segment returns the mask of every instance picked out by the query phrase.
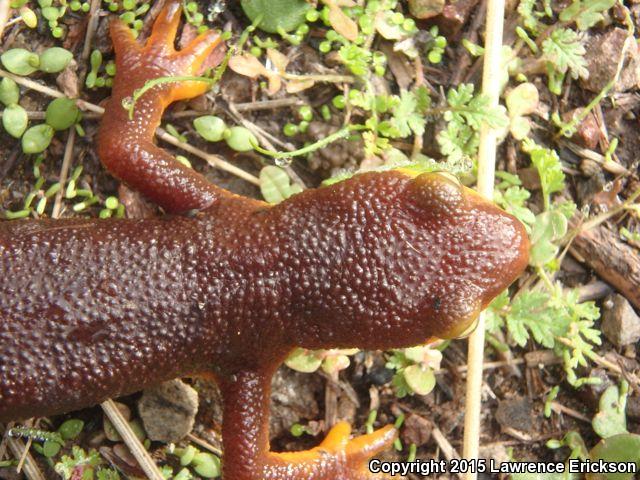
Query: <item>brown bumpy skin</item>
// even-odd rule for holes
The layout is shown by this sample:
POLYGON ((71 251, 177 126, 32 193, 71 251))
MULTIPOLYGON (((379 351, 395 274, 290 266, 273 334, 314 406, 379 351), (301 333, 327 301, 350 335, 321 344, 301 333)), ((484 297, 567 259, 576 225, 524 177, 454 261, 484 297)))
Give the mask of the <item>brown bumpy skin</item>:
POLYGON ((390 445, 397 433, 391 426, 351 440, 349 425, 338 423, 319 447, 305 452, 271 453, 268 435, 268 405, 271 374, 294 347, 387 349, 416 345, 432 337, 451 338, 467 329, 481 310, 525 269, 529 244, 521 223, 446 175, 432 173, 416 176, 404 171, 361 174, 333 186, 307 191, 274 206, 234 195, 206 182, 152 143, 153 131, 165 107, 173 100, 203 93, 201 83, 174 84, 149 91, 130 122, 120 103, 146 80, 163 75, 195 72, 216 41, 207 33, 185 51, 176 53, 171 47, 179 19, 178 2, 171 2, 163 12, 146 47, 139 47, 122 24, 115 22, 111 30, 116 45, 118 73, 97 146, 108 169, 169 211, 199 210, 196 214, 140 220, 95 220, 21 221, 0 223, 0 405, 0 422, 76 410, 180 376, 205 374, 218 380, 224 399, 224 473, 226 480, 361 480, 378 478, 367 471, 367 460, 390 445))

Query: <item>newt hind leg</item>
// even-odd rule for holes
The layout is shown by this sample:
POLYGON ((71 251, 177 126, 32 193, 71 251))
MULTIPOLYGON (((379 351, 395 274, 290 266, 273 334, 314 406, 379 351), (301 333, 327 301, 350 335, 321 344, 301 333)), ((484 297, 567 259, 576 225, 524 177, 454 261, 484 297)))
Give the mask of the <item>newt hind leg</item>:
POLYGON ((98 153, 105 167, 114 175, 168 211, 175 213, 210 207, 217 199, 231 194, 211 183, 200 174, 181 164, 171 155, 153 144, 153 139, 165 108, 172 102, 195 97, 206 92, 209 86, 206 82, 182 81, 161 84, 152 88, 139 98, 135 105, 132 119, 122 105, 123 100, 131 98, 136 90, 140 89, 149 81, 160 77, 193 76, 201 74, 202 66, 213 50, 220 45, 220 37, 217 32, 208 31, 198 36, 184 50, 176 51, 174 45, 182 11, 181 2, 177 0, 169 0, 154 24, 153 31, 144 45, 135 39, 130 29, 119 18, 112 21, 110 28, 116 54, 116 74, 111 98, 106 108, 98 139, 98 153))

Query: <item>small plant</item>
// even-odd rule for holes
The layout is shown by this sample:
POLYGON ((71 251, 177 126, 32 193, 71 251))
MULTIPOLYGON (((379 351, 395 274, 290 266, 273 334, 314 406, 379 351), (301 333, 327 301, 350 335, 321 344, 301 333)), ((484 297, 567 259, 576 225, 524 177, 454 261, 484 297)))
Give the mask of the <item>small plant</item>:
POLYGON ((56 463, 54 469, 64 480, 79 479, 90 479, 95 478, 98 480, 120 480, 119 474, 115 470, 102 466, 106 463, 102 459, 97 451, 93 449, 88 452, 75 444, 72 448, 72 452, 71 456, 63 455, 58 463, 56 463))
POLYGON ((412 394, 426 395, 432 391, 436 384, 435 371, 439 369, 442 358, 442 354, 440 349, 446 347, 446 342, 441 341, 432 344, 397 350, 394 350, 387 362, 386 367, 396 371, 393 380, 393 384, 396 389, 396 394, 399 399, 412 394))
POLYGON ((220 477, 221 473, 221 463, 219 457, 207 452, 202 452, 191 445, 186 446, 188 447, 182 448, 170 449, 170 453, 180 458, 180 465, 184 468, 177 473, 172 480, 189 479, 194 478, 188 468, 191 468, 199 477, 207 479, 220 477))
POLYGON ((226 123, 219 117, 211 116, 204 116, 195 119, 193 123, 195 129, 201 137, 210 142, 218 142, 224 140, 231 149, 240 152, 245 152, 253 150, 258 141, 251 131, 244 127, 239 126, 227 127, 226 123))
POLYGON ((301 348, 296 348, 289 356, 285 362, 286 365, 294 370, 305 373, 311 373, 321 368, 327 373, 336 373, 347 368, 350 364, 349 356, 356 354, 360 350, 354 349, 341 349, 312 351, 301 348))
POLYGON ((22 48, 16 48, 8 50, 0 56, 0 60, 5 68, 10 72, 16 75, 27 76, 39 70, 45 73, 59 73, 67 67, 73 58, 73 54, 68 50, 58 47, 52 47, 45 50, 39 55, 22 48))

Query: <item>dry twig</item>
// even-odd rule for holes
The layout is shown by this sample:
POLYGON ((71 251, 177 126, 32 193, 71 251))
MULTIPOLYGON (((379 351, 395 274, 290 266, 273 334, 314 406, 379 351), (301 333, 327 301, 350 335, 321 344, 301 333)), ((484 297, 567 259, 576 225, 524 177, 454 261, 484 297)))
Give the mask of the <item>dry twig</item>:
MULTIPOLYGON (((463 451, 464 457, 468 459, 478 458, 479 454, 482 375, 483 370, 485 331, 485 324, 484 315, 480 314, 478 326, 469 338, 467 387, 466 392, 464 440, 463 451)), ((483 80, 482 84, 483 92, 490 100, 492 107, 499 103, 500 88, 499 78, 502 72, 501 58, 505 0, 488 0, 487 6, 486 35, 483 80)), ((492 199, 495 174, 495 164, 497 141, 497 131, 484 124, 480 133, 478 165, 478 192, 487 198, 492 199)), ((472 480, 477 479, 477 472, 471 472, 465 473, 465 479, 472 480)))

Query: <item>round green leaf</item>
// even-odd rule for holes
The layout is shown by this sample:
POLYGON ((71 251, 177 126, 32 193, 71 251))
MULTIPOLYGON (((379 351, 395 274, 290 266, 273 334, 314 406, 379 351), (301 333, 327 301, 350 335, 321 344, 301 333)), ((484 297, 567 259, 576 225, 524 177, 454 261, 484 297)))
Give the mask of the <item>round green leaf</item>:
POLYGON ((55 99, 48 105, 45 118, 47 124, 54 128, 56 130, 65 130, 69 128, 77 122, 79 115, 79 110, 75 102, 68 98, 64 97, 55 99))
POLYGON ((43 450, 42 452, 45 457, 50 458, 56 456, 59 452, 61 448, 61 446, 58 442, 52 441, 45 441, 43 445, 43 450))
POLYGON ((290 368, 303 373, 311 373, 316 371, 322 364, 322 358, 314 352, 300 348, 296 348, 289 356, 284 363, 290 368))
POLYGON ((292 186, 291 181, 287 173, 281 168, 274 166, 267 166, 262 169, 260 173, 260 186, 262 194, 266 201, 270 203, 278 203, 286 199, 295 193, 299 193, 300 187, 297 185, 292 186))
MULTIPOLYGON (((608 462, 635 462, 637 467, 640 468, 640 435, 624 433, 603 440, 596 445, 590 452, 590 459, 595 462, 601 460, 608 462)), ((634 478, 634 473, 609 473, 605 474, 586 474, 587 480, 630 480, 634 478)))
POLYGON ((195 128, 199 135, 209 142, 216 142, 221 141, 224 137, 227 127, 224 120, 216 116, 201 116, 203 117, 196 118, 193 123, 195 128))
POLYGON ((39 58, 40 64, 39 69, 44 72, 49 73, 58 73, 65 69, 73 57, 72 53, 65 49, 58 47, 53 47, 44 51, 39 58))
POLYGON ((194 447, 192 445, 188 445, 184 450, 180 456, 180 462, 181 466, 187 466, 191 464, 195 456, 198 452, 198 450, 194 447))
POLYGON ((419 365, 411 365, 404 370, 403 375, 407 384, 416 394, 425 395, 431 392, 435 386, 436 379, 433 370, 429 368, 424 368, 419 365))
POLYGON ((221 474, 221 463, 218 457, 210 453, 205 452, 196 453, 192 463, 194 470, 197 474, 204 478, 218 478, 221 474))
POLYGON ((0 102, 7 106, 13 105, 18 103, 20 95, 19 87, 15 81, 9 78, 3 78, 0 82, 0 102))
POLYGON ((20 8, 20 15, 22 19, 26 26, 33 29, 33 28, 37 27, 37 23, 38 23, 36 14, 33 10, 27 7, 20 8))
POLYGON ((39 64, 39 56, 23 48, 17 48, 15 49, 11 49, 7 51, 0 56, 0 59, 5 68, 10 72, 17 75, 24 76, 29 75, 37 71, 39 64))
POLYGON ((77 419, 69 419, 62 424, 59 428, 58 431, 64 440, 71 440, 76 438, 81 432, 84 426, 84 421, 77 419))
POLYGON ((241 5, 245 13, 253 23, 261 16, 259 28, 270 33, 277 33, 280 28, 287 32, 292 31, 305 22, 306 12, 311 8, 310 4, 303 0, 242 0, 241 5))
POLYGON ((253 150, 253 145, 258 143, 256 137, 245 127, 236 126, 229 129, 229 134, 226 140, 229 147, 238 152, 245 152, 253 150))
POLYGON ((41 124, 29 128, 24 134, 22 138, 22 147, 25 154, 35 154, 43 152, 49 146, 54 134, 54 130, 49 124, 41 124))
POLYGON ((17 104, 13 104, 5 108, 3 112, 2 119, 3 126, 6 131, 15 138, 20 138, 24 133, 28 124, 28 116, 24 108, 17 104))

